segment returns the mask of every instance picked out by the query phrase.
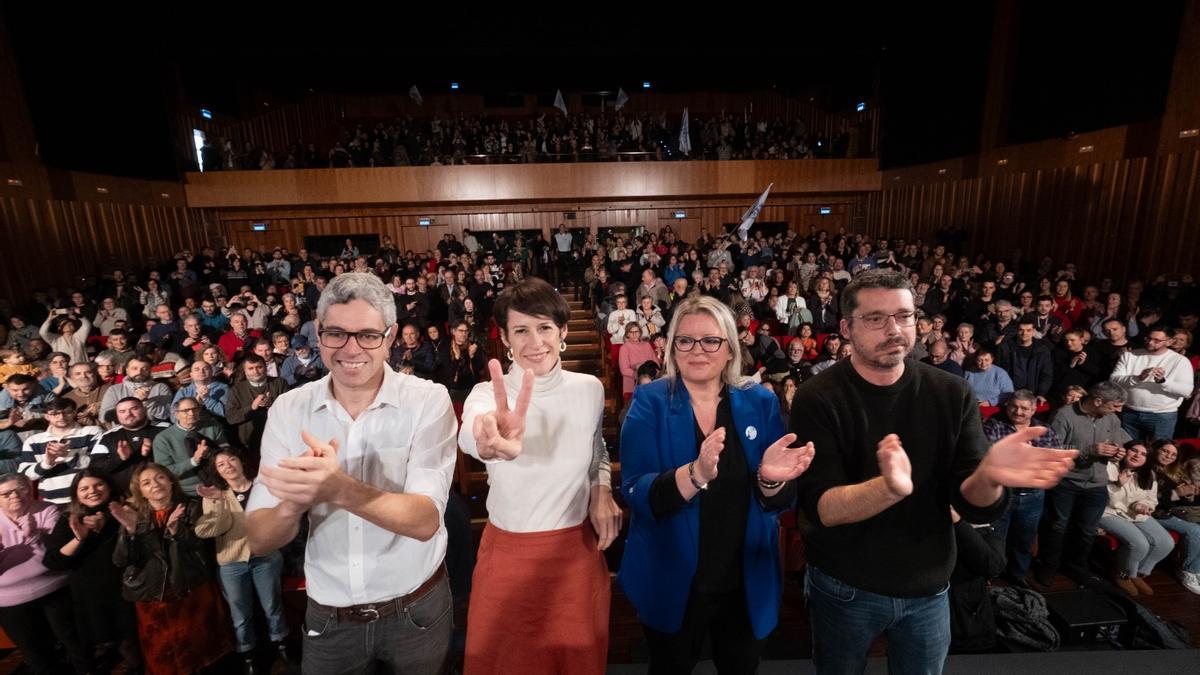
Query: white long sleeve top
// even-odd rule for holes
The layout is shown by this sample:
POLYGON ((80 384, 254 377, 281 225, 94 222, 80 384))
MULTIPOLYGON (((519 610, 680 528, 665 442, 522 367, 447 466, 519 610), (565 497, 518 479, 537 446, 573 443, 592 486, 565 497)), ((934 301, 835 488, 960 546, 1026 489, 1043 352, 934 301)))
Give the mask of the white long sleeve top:
MULTIPOLYGON (((560 361, 546 376, 537 377, 527 415, 521 454, 515 460, 481 459, 487 466, 489 489, 487 508, 489 520, 497 527, 510 532, 543 532, 576 526, 587 518, 591 487, 598 485, 610 486, 611 466, 602 433, 604 389, 597 377, 562 370, 560 361)), ((476 385, 465 401, 458 441, 464 453, 479 459, 473 431, 475 417, 496 409, 493 383, 484 382, 476 385)), ((509 407, 515 407, 524 372, 515 362, 504 377, 509 407)))
POLYGON ((1122 354, 1111 376, 1111 381, 1123 387, 1127 391, 1125 407, 1139 412, 1154 413, 1176 412, 1184 398, 1191 395, 1193 387, 1193 372, 1190 361, 1185 357, 1171 350, 1158 355, 1151 355, 1144 349, 1135 349, 1122 354), (1159 367, 1165 371, 1165 382, 1159 383, 1151 379, 1141 380, 1139 376, 1145 369, 1159 367))

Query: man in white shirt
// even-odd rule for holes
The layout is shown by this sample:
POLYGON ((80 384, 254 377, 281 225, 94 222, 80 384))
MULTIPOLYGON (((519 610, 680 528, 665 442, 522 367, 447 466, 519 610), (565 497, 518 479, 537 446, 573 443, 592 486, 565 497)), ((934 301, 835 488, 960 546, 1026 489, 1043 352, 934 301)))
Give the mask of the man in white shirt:
POLYGON ((262 469, 247 505, 247 531, 255 556, 275 551, 295 537, 306 510, 309 524, 305 567, 308 595, 303 673, 365 673, 382 664, 394 672, 439 672, 449 646, 451 631, 451 598, 443 564, 447 536, 442 521, 456 455, 456 422, 448 394, 442 385, 393 372, 385 362, 397 332, 395 303, 389 290, 374 275, 350 273, 337 276, 323 292, 316 311, 321 356, 331 372, 327 377, 284 394, 272 407, 261 444, 262 469))
POLYGON ((1110 380, 1123 387, 1128 392, 1122 417, 1123 428, 1133 439, 1169 439, 1173 437, 1178 411, 1183 399, 1191 395, 1193 386, 1193 372, 1189 360, 1171 349, 1172 335, 1165 326, 1155 326, 1147 331, 1144 348, 1124 352, 1113 371, 1110 380))

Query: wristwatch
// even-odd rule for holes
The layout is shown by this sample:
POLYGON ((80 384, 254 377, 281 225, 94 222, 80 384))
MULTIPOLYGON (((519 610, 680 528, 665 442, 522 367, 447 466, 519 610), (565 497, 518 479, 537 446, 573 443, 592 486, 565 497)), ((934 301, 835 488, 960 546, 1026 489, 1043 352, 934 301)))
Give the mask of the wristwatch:
POLYGON ((695 476, 694 467, 694 461, 688 464, 688 476, 693 486, 698 490, 708 490, 708 482, 700 483, 695 476))

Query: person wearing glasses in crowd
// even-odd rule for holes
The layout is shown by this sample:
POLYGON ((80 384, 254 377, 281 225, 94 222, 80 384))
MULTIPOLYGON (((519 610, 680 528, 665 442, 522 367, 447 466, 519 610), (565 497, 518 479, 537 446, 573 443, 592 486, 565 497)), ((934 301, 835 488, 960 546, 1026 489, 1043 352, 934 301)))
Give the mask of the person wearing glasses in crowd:
POLYGON ((372 672, 379 665, 397 672, 439 672, 448 651, 452 625, 451 599, 444 563, 447 538, 443 518, 456 456, 456 419, 444 386, 393 371, 385 364, 396 335, 396 305, 391 293, 372 273, 343 273, 327 283, 317 305, 316 322, 322 359, 330 375, 282 395, 271 407, 261 444, 262 467, 246 506, 246 526, 252 556, 266 556, 294 540, 306 511, 309 525, 305 557, 308 604, 306 611, 302 669, 307 674, 372 672))
POLYGON ((88 466, 91 458, 89 452, 102 430, 96 426, 80 426, 76 420, 77 407, 73 400, 66 398, 57 398, 47 404, 45 415, 48 425, 45 431, 29 436, 24 442, 21 457, 20 471, 30 479, 38 481, 39 492, 43 500, 59 505, 65 505, 71 501, 70 488, 76 474, 88 466))
POLYGON ((63 645, 74 673, 90 673, 89 660, 77 633, 67 573, 48 569, 44 563, 46 540, 62 516, 54 504, 37 500, 29 479, 22 474, 8 473, 0 476, 0 626, 21 652, 22 657, 33 673, 57 673, 56 641, 63 645))
POLYGON ((503 291, 495 304, 495 316, 513 364, 505 375, 498 360, 489 361, 492 383, 478 383, 465 401, 459 443, 465 453, 486 463, 489 478, 488 517, 477 558, 469 603, 465 673, 604 673, 607 654, 611 586, 603 552, 618 537, 622 515, 612 496, 609 459, 602 432, 604 387, 596 377, 563 370, 560 355, 565 348, 570 308, 561 295, 543 279, 533 277, 503 291))
POLYGON ((948 583, 956 560, 951 507, 969 522, 991 522, 1003 513, 1007 503, 1005 486, 1049 489, 1071 468, 1076 451, 1036 448, 1029 442, 1045 433, 1042 427, 1031 427, 1004 437, 989 448, 980 424, 975 396, 964 380, 907 357, 916 340, 914 294, 907 276, 887 269, 860 273, 842 292, 841 332, 853 346, 853 358, 839 363, 800 386, 792 409, 791 427, 801 441, 813 442, 820 452, 798 483, 798 504, 814 527, 806 537, 809 561, 805 584, 812 620, 814 664, 819 672, 864 672, 872 640, 886 632, 888 667, 893 672, 940 672, 950 641, 948 583))
POLYGON ((228 446, 223 425, 219 420, 207 419, 203 416, 203 407, 194 397, 184 397, 177 402, 174 411, 176 422, 153 437, 152 446, 153 460, 172 472, 181 483, 183 491, 190 497, 196 496, 196 490, 200 483, 200 469, 218 448, 228 446))
POLYGON ((696 663, 706 635, 712 639, 714 660, 719 672, 755 672, 764 641, 777 622, 782 593, 777 514, 794 503, 795 481, 807 468, 815 455, 812 443, 792 448, 797 435, 787 433, 776 396, 743 376, 736 321, 729 307, 706 295, 684 300, 676 309, 669 328, 664 377, 636 389, 621 432, 623 495, 631 509, 630 527, 618 579, 637 612, 647 637, 651 673, 689 673, 696 663))

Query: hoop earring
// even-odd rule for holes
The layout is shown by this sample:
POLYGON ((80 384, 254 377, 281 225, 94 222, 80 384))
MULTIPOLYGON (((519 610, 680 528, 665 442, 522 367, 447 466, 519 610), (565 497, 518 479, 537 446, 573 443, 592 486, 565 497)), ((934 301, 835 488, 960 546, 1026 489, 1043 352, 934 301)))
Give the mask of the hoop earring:
POLYGON ((566 351, 567 347, 565 340, 560 342, 560 353, 566 351))
POLYGON ((514 355, 512 350, 511 348, 507 350, 506 354, 507 358, 510 362, 514 360, 514 355))

